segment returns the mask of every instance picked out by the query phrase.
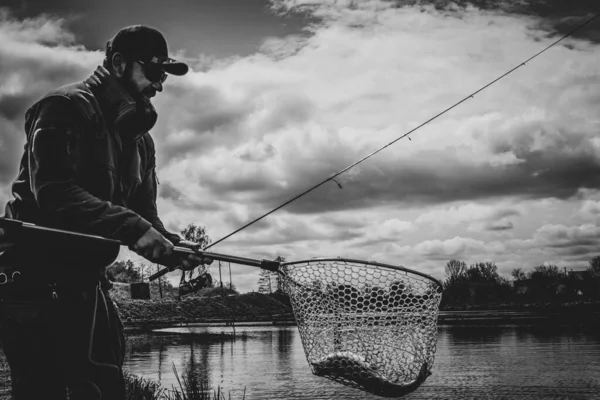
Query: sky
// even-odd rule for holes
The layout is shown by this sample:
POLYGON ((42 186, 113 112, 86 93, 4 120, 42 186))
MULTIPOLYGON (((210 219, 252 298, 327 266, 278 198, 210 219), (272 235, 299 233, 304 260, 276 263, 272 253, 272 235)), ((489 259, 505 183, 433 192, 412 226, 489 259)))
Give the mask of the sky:
MULTIPOLYGON (((0 203, 10 199, 10 182, 15 178, 24 143, 24 110, 53 87, 87 78, 102 60, 104 43, 121 27, 139 23, 157 27, 166 34, 171 54, 190 63, 190 74, 168 78, 163 92, 153 100, 160 117, 151 133, 156 143, 159 181, 159 212, 168 229, 179 231, 192 222, 205 227, 213 243, 406 133, 519 64, 600 11, 598 2, 578 0, 433 1, 336 0, 179 0, 163 1, 0 0, 0 203)), ((455 258, 470 263, 495 262, 501 276, 508 278, 515 267, 528 271, 546 262, 570 270, 583 270, 600 249, 600 19, 471 99, 360 164, 331 181, 209 249, 215 252, 260 259, 282 256, 291 261, 322 257, 344 257, 400 265, 444 279, 445 263, 455 258)), ((231 264, 232 281, 241 292, 257 290, 258 269, 231 264)), ((123 249, 120 259, 144 260, 123 249)), ((224 281, 228 281, 229 265, 224 265, 224 281)), ((218 278, 218 262, 210 270, 218 278)), ((179 280, 176 271, 168 277, 179 280)))

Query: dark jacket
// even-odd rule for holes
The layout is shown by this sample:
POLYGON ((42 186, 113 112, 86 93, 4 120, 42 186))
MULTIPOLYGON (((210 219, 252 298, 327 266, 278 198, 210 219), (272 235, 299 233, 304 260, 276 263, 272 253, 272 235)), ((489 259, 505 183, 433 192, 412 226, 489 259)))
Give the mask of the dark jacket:
MULTIPOLYGON (((85 82, 64 86, 49 93, 27 111, 25 127, 27 140, 17 180, 13 184, 14 199, 6 205, 6 216, 44 226, 102 236, 119 240, 131 246, 152 226, 175 244, 180 240, 178 235, 167 232, 157 213, 157 184, 154 143, 148 131, 156 121, 156 113, 150 103, 140 106, 142 100, 134 101, 113 77, 100 72, 101 67, 85 82)), ((29 259, 33 248, 20 245, 15 250, 7 251, 5 257, 30 264, 38 261, 29 259)), ((74 249, 67 262, 81 268, 94 263, 89 254, 74 249)), ((44 258, 46 264, 63 263, 62 254, 54 253, 44 258)))

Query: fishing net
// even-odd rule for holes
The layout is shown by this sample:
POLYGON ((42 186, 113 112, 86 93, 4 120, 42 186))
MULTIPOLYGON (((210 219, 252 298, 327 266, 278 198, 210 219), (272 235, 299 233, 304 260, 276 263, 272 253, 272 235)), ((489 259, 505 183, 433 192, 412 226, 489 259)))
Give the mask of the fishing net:
POLYGON ((397 397, 412 392, 431 374, 436 347, 438 309, 442 293, 441 283, 427 275, 404 268, 372 262, 336 258, 332 259, 318 259, 285 263, 281 267, 286 290, 290 297, 306 357, 314 374, 328 378, 343 384, 385 397, 397 397))

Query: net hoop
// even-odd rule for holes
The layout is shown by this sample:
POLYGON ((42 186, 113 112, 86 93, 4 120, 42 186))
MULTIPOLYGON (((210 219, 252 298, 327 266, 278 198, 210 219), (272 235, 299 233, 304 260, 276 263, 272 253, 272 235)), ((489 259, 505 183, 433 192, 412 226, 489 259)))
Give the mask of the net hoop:
POLYGON ((420 386, 431 373, 437 343, 437 320, 442 291, 442 283, 429 275, 400 266, 346 258, 315 258, 305 260, 282 263, 279 272, 283 275, 285 290, 289 295, 305 353, 313 374, 384 397, 398 397, 411 392, 420 386))
POLYGON ((368 261, 356 259, 339 257, 317 257, 313 258, 288 262, 282 262, 281 267, 291 266, 299 264, 322 262, 341 262, 376 266, 405 272, 421 276, 421 277, 426 278, 434 282, 439 286, 440 290, 443 289, 443 283, 439 280, 425 273, 407 268, 403 266, 382 263, 375 261, 368 261))

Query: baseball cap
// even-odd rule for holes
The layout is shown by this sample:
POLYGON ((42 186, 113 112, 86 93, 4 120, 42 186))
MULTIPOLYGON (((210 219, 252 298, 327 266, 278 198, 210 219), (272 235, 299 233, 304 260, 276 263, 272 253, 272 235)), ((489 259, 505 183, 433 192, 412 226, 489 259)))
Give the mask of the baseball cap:
POLYGON ((129 61, 141 61, 145 63, 155 64, 157 66, 163 68, 166 73, 180 76, 186 74, 189 69, 188 65, 169 57, 168 52, 168 48, 166 40, 162 33, 155 29, 144 25, 134 25, 121 29, 106 45, 114 52, 119 52, 129 61))

